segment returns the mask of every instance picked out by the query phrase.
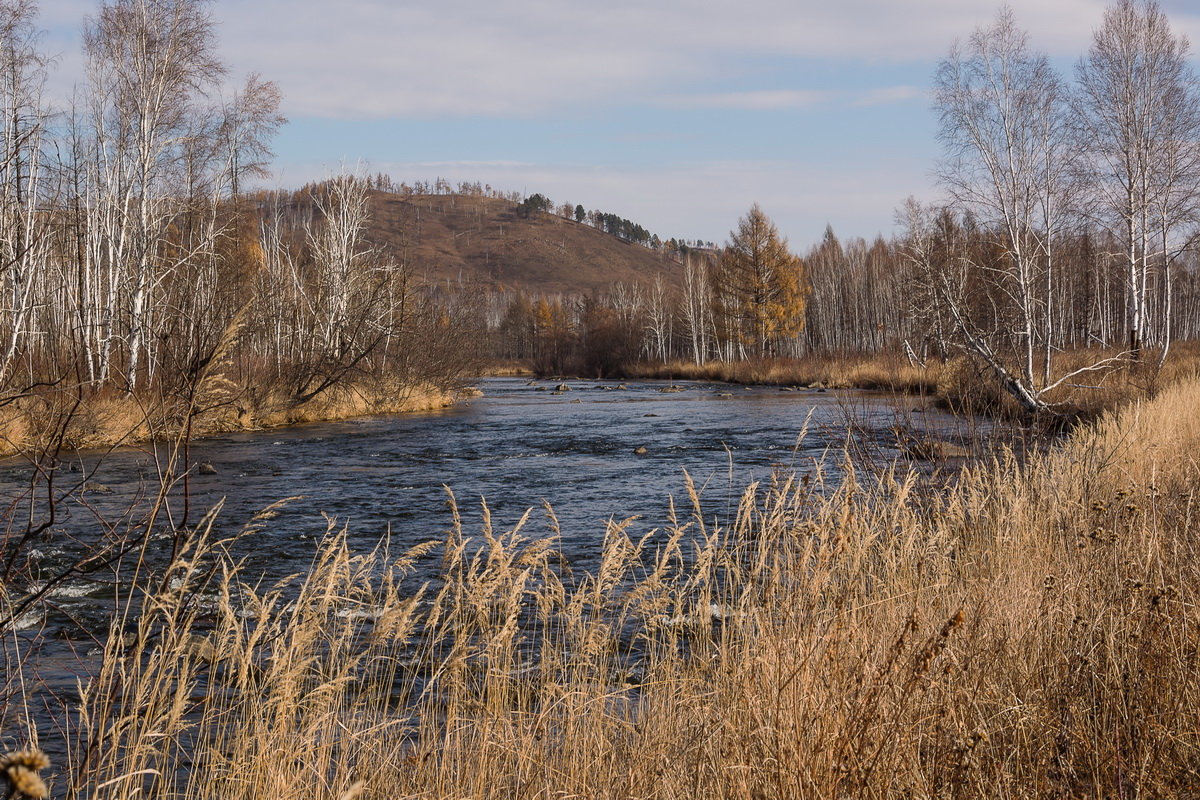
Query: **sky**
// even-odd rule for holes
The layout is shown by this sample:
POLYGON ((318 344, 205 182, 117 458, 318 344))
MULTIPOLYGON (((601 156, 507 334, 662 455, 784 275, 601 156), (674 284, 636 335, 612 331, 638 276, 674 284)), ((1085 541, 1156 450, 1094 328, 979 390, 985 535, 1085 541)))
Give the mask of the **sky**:
MULTIPOLYGON (((940 194, 931 173, 941 150, 928 92, 933 72, 953 43, 994 18, 1000 3, 990 0, 669 0, 215 0, 211 5, 233 91, 248 72, 278 83, 289 122, 275 139, 272 186, 291 188, 344 171, 385 172, 398 181, 472 181, 619 214, 662 236, 723 242, 752 204, 758 203, 800 253, 816 242, 829 224, 842 239, 892 234, 895 210, 909 194, 930 201, 940 194)), ((1011 0, 1017 21, 1067 75, 1087 48, 1107 4, 1099 0, 1011 0)), ((83 74, 78 35, 82 21, 98 7, 96 0, 41 0, 46 48, 58 58, 50 89, 64 97, 83 74)), ((1200 42, 1200 9, 1193 0, 1160 1, 1176 30, 1200 42)))

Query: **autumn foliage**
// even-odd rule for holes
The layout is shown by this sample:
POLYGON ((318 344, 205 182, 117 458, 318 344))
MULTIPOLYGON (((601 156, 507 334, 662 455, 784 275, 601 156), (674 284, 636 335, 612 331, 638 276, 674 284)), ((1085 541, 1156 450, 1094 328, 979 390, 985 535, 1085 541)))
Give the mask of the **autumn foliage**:
POLYGON ((805 279, 803 261, 789 251, 787 240, 780 237, 778 229, 756 203, 742 219, 718 259, 714 276, 717 314, 724 318, 733 339, 756 356, 775 355, 782 339, 795 336, 804 327, 806 302, 810 289, 805 279))

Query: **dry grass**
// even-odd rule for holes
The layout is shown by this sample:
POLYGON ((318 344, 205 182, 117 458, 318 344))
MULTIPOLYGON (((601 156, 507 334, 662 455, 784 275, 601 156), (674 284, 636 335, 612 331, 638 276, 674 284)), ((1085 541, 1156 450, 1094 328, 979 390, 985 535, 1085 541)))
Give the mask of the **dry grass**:
POLYGON ((1058 449, 1019 465, 1005 456, 967 471, 945 492, 926 492, 905 474, 867 480, 851 475, 835 487, 787 477, 747 491, 735 522, 716 528, 692 511, 653 535, 635 535, 629 523, 611 523, 595 573, 570 578, 553 543, 486 526, 470 540, 457 523, 447 538, 400 554, 351 552, 341 531, 330 530, 307 575, 284 586, 251 587, 203 525, 173 572, 109 637, 102 674, 86 690, 66 796, 185 798, 829 798, 1188 797, 1200 783, 1200 544, 1194 535, 1200 473, 1200 381, 1178 384, 1078 431, 1058 449), (417 588, 407 578, 420 561, 440 565, 440 579, 417 588))
MULTIPOLYGON (((187 416, 181 401, 169 402, 149 394, 131 395, 108 389, 81 393, 47 391, 0 407, 0 456, 45 448, 58 441, 67 450, 102 448, 180 436, 187 416)), ((447 407, 469 391, 451 391, 428 386, 394 385, 375 386, 352 385, 336 387, 301 405, 290 404, 286 398, 273 396, 251 401, 252 393, 235 387, 221 387, 223 395, 214 402, 200 402, 200 411, 191 418, 190 436, 201 437, 234 431, 251 430, 372 415, 436 410, 447 407)))
MULTIPOLYGON (((962 356, 943 363, 933 358, 923 367, 915 365, 899 353, 884 353, 865 355, 830 356, 802 359, 762 359, 734 362, 709 362, 699 365, 683 361, 629 366, 629 377, 712 381, 745 384, 879 390, 936 397, 942 404, 957 411, 1019 418, 1026 415, 1019 405, 1005 393, 988 368, 962 356)), ((1116 364, 1112 369, 1083 373, 1055 389, 1047 398, 1058 411, 1072 417, 1094 418, 1104 411, 1156 393, 1160 388, 1200 375, 1200 342, 1177 342, 1160 368, 1158 352, 1148 350, 1140 361, 1116 364)), ((1052 381, 1076 370, 1121 355, 1116 349, 1082 348, 1056 354, 1052 381)))
POLYGON ((675 361, 662 364, 639 364, 628 367, 629 377, 716 381, 740 384, 799 386, 817 386, 828 388, 880 389, 914 394, 931 393, 937 388, 941 365, 932 362, 926 367, 914 366, 899 354, 876 354, 797 359, 758 359, 735 362, 709 362, 699 365, 684 361, 675 361))
POLYGON ((314 422, 338 420, 380 414, 404 413, 436 410, 450 406, 462 394, 432 387, 394 385, 368 388, 355 386, 341 387, 329 391, 299 406, 290 405, 282 398, 268 399, 252 417, 256 427, 276 427, 314 422))
POLYGON ((480 377, 533 377, 537 375, 529 361, 516 359, 512 360, 491 361, 480 372, 480 377))
MULTIPOLYGON (((1138 361, 1128 360, 1127 355, 1115 349, 1081 348, 1058 353, 1055 358, 1052 381, 1086 367, 1112 359, 1118 359, 1111 368, 1081 373, 1052 390, 1046 398, 1059 412, 1087 419, 1140 398, 1154 396, 1162 387, 1200 376, 1200 342, 1177 342, 1172 348, 1164 364, 1159 364, 1160 352, 1147 350, 1138 361)), ((1025 414, 1011 396, 1005 394, 988 368, 960 357, 941 368, 935 394, 947 406, 957 410, 1018 418, 1025 414)))

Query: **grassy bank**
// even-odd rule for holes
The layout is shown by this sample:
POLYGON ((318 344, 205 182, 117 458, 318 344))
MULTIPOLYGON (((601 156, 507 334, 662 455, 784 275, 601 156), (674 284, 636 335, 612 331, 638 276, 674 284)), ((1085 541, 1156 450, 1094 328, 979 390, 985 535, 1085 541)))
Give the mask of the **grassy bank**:
POLYGON ((502 361, 494 361, 486 365, 480 372, 480 377, 533 377, 537 374, 530 362, 519 360, 504 360, 502 361))
MULTIPOLYGON (((733 362, 709 362, 702 364, 682 361, 630 365, 625 372, 628 378, 713 381, 740 384, 793 386, 875 390, 936 397, 940 404, 955 411, 1017 417, 1024 413, 1014 400, 1003 391, 993 374, 986 368, 962 356, 945 362, 930 358, 924 366, 915 364, 898 352, 814 357, 802 359, 755 359, 733 362)), ((1139 362, 1128 361, 1105 371, 1084 373, 1053 390, 1047 398, 1061 413, 1094 417, 1105 410, 1152 394, 1168 384, 1200 375, 1200 342, 1179 342, 1174 347, 1160 368, 1157 352, 1147 352, 1139 362)), ((1118 351, 1084 348, 1057 354, 1051 382, 1082 368, 1119 355, 1118 351)))
POLYGON ((180 437, 184 432, 193 437, 382 414, 434 410, 452 405, 464 392, 429 386, 381 385, 335 387, 301 404, 282 396, 260 396, 250 390, 219 384, 208 387, 201 397, 165 399, 151 394, 132 395, 108 389, 78 393, 53 391, 35 393, 0 407, 0 456, 59 447, 67 451, 134 444, 155 439, 180 437))
POLYGON ((1018 464, 1003 456, 966 470, 943 492, 925 492, 906 474, 821 487, 819 476, 748 488, 735 521, 717 528, 681 504, 677 524, 648 536, 631 522, 612 523, 604 535, 602 564, 593 576, 568 578, 554 541, 525 539, 520 528, 461 530, 404 554, 351 552, 344 532, 332 529, 314 557, 313 570, 287 588, 241 586, 237 567, 202 530, 140 615, 107 639, 104 671, 83 695, 73 766, 54 780, 54 796, 226 798, 870 798, 1184 797, 1200 783, 1200 544, 1194 534, 1200 485, 1200 381, 1177 384, 1080 428, 1058 448, 1018 464), (442 580, 414 590, 404 580, 420 560, 440 565, 442 580))
POLYGON ((936 391, 942 368, 940 362, 923 367, 913 365, 899 355, 882 354, 800 359, 760 359, 732 362, 707 362, 702 365, 684 361, 638 364, 627 367, 627 377, 678 380, 714 381, 741 384, 796 386, 819 385, 828 388, 878 389, 916 394, 931 394, 936 391))

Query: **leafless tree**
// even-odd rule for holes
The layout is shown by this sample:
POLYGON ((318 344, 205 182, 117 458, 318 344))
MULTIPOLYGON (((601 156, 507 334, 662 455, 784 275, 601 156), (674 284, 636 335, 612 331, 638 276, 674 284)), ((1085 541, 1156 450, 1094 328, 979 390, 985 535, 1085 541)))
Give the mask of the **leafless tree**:
POLYGON ((277 85, 254 73, 247 77, 244 87, 222 108, 223 116, 218 133, 224 164, 223 175, 230 194, 235 197, 242 191, 244 177, 266 177, 269 160, 273 155, 270 146, 271 139, 287 119, 280 113, 281 95, 277 85))
POLYGON ((646 313, 644 347, 650 357, 659 361, 665 361, 669 358, 672 346, 674 315, 667 286, 659 274, 646 292, 646 313))
POLYGON ((117 0, 105 5, 84 27, 84 43, 88 66, 94 188, 88 207, 94 212, 91 226, 93 267, 109 275, 107 305, 102 376, 107 377, 110 353, 116 338, 124 339, 127 361, 124 380, 131 390, 153 376, 153 292, 171 266, 159 257, 164 230, 181 211, 177 189, 181 173, 196 145, 196 137, 205 134, 200 100, 226 72, 217 56, 214 26, 207 9, 208 0, 117 0))
MULTIPOLYGON (((1170 278, 1169 266, 1189 237, 1183 232, 1195 225, 1200 207, 1200 107, 1196 76, 1188 63, 1190 47, 1186 37, 1174 35, 1165 15, 1154 0, 1120 0, 1106 12, 1087 55, 1077 66, 1079 91, 1073 108, 1087 161, 1087 177, 1094 192, 1093 219, 1106 226, 1121 245, 1125 287, 1125 324, 1130 351, 1137 353, 1146 344, 1157 343, 1150 308, 1156 269, 1166 283, 1170 278)), ((1157 329, 1165 345, 1170 315, 1168 290, 1157 329)))
MULTIPOLYGON (((1051 385, 1054 317, 1050 308, 1055 284, 1054 265, 1058 238, 1066 224, 1070 183, 1067 178, 1072 155, 1068 134, 1065 89, 1044 55, 1030 51, 1027 34, 1018 28, 1010 9, 1003 9, 991 25, 977 29, 964 46, 956 44, 938 69, 935 80, 935 106, 940 116, 940 136, 947 151, 938 173, 959 211, 972 215, 984 232, 991 233, 1000 258, 985 257, 968 262, 980 278, 989 282, 1002 304, 1000 316, 984 328, 959 297, 952 302, 951 316, 971 351, 984 360, 1023 406, 1032 411, 1045 408, 1044 394, 1051 385), (1004 363, 1004 353, 1011 349, 1017 359, 1015 368, 1004 363), (1036 369, 1040 349, 1041 371, 1036 369), (1012 337, 1012 348, 1003 340, 1012 337)), ((959 257, 971 258, 968 250, 959 257)))
POLYGON ((47 133, 48 112, 42 102, 41 92, 45 79, 46 58, 38 48, 38 32, 35 25, 36 5, 30 0, 0 0, 0 167, 0 282, 3 286, 3 296, 0 300, 0 329, 3 333, 0 355, 0 387, 4 386, 18 356, 27 346, 38 298, 39 282, 45 282, 48 236, 44 189, 47 166, 43 151, 47 133))
MULTIPOLYGON (((936 71, 934 103, 941 120, 940 137, 947 150, 939 175, 960 210, 971 212, 986 229, 993 231, 1003 255, 999 265, 974 264, 1007 298, 1014 313, 1005 327, 1012 326, 1019 362, 1015 387, 1020 403, 1037 409, 1039 389, 1049 382, 1050 331, 1049 292, 1055 237, 1062 222, 1063 167, 1068 155, 1062 84, 1043 55, 1031 52, 1026 33, 1017 27, 1012 11, 1005 7, 990 25, 976 30, 964 48, 957 43, 936 71), (1045 372, 1039 377, 1033 372, 1038 342, 1045 344, 1045 372)), ((980 331, 964 313, 954 318, 972 331, 959 331, 973 338, 995 338, 1001 331, 980 331)), ((988 363, 1000 375, 1001 363, 988 363)))
POLYGON ((711 289, 712 283, 708 275, 709 259, 708 255, 689 252, 684 255, 684 266, 681 303, 683 323, 688 333, 691 349, 690 355, 694 363, 699 364, 704 363, 709 354, 709 344, 711 339, 712 311, 711 289))

